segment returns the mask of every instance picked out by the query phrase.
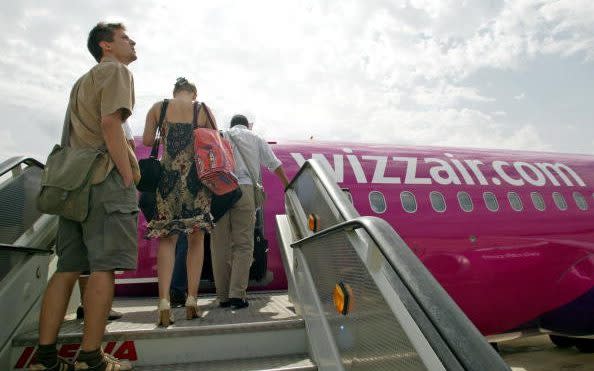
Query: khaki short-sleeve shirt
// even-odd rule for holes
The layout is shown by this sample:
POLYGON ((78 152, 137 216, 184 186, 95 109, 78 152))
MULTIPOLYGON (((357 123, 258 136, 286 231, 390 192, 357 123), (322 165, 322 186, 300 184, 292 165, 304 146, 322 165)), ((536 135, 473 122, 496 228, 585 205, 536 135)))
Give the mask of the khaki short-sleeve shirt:
MULTIPOLYGON (((77 89, 73 92, 72 101, 70 106, 71 114, 71 125, 69 143, 73 148, 92 148, 106 150, 106 144, 102 133, 101 122, 102 117, 112 114, 118 110, 122 111, 122 120, 125 121, 131 114, 135 101, 133 76, 127 67, 113 58, 105 58, 80 78, 77 89)), ((108 153, 98 165, 93 178, 93 184, 102 183, 115 165, 108 153)), ((137 183, 140 177, 137 159, 132 149, 128 145, 123 134, 123 145, 127 148, 134 179, 137 183)))

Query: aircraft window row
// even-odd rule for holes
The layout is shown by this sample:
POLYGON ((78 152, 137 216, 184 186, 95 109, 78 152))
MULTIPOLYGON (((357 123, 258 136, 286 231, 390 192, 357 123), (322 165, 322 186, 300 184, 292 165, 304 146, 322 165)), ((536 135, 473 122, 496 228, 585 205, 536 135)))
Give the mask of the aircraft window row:
MULTIPOLYGON (((374 212, 379 214, 384 213, 387 209, 387 203, 383 194, 377 191, 371 191, 369 195, 370 206, 374 212)), ((416 213, 418 206, 415 194, 409 191, 404 191, 400 193, 400 199, 403 210, 408 213, 416 213)), ((446 211, 446 203, 444 195, 436 190, 429 193, 429 199, 431 206, 435 212, 442 213, 446 211)), ((457 193, 457 199, 460 209, 465 212, 472 212, 474 208, 473 202, 471 197, 467 192, 461 191, 457 193)), ((499 202, 496 195, 491 192, 484 192, 483 195, 484 204, 488 210, 495 212, 499 210, 499 202)), ((524 210, 524 206, 521 197, 515 192, 507 192, 507 198, 510 206, 514 211, 519 212, 524 210)), ((543 195, 539 192, 530 192, 530 199, 535 209, 539 211, 546 211, 546 203, 543 195)), ((565 212, 568 208, 568 204, 564 196, 558 192, 552 192, 552 199, 557 209, 565 212)), ((575 191, 571 194, 578 209, 585 211, 589 210, 589 206, 586 199, 582 193, 575 191)), ((594 194, 592 196, 594 200, 594 194)))

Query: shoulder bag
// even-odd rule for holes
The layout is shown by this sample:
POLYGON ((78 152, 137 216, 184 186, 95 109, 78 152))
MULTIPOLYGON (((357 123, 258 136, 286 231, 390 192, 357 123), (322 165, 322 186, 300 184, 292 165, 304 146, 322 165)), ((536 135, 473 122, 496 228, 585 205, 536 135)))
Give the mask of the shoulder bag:
POLYGON ((153 143, 150 155, 148 158, 139 160, 139 167, 141 175, 137 188, 140 192, 156 192, 157 187, 161 176, 161 165, 158 156, 160 139, 162 135, 162 125, 166 112, 169 101, 166 99, 162 102, 161 111, 157 127, 157 134, 153 143))
POLYGON ((141 174, 141 179, 136 188, 140 191, 139 202, 138 206, 145 218, 148 222, 152 221, 157 215, 157 208, 156 193, 161 174, 161 165, 158 156, 160 140, 162 136, 162 126, 168 105, 169 101, 166 99, 162 102, 161 111, 157 127, 158 136, 154 140, 150 156, 146 159, 139 160, 139 166, 141 174))
POLYGON ((88 214, 91 183, 91 179, 97 162, 105 152, 91 148, 73 148, 69 146, 71 119, 71 109, 74 95, 78 92, 80 80, 78 80, 71 91, 69 103, 67 108, 63 126, 61 144, 55 145, 47 159, 41 178, 41 186, 36 202, 37 208, 43 213, 61 216, 74 221, 81 222, 85 220, 88 214))
MULTIPOLYGON (((223 195, 233 191, 238 188, 238 180, 234 173, 235 163, 233 156, 233 152, 230 144, 221 134, 217 129, 215 124, 207 108, 205 109, 209 119, 211 128, 207 128, 197 127, 194 131, 194 145, 195 161, 198 177, 202 183, 216 195, 223 195)), ((196 102, 195 105, 194 124, 197 124, 198 115, 203 105, 196 102)))

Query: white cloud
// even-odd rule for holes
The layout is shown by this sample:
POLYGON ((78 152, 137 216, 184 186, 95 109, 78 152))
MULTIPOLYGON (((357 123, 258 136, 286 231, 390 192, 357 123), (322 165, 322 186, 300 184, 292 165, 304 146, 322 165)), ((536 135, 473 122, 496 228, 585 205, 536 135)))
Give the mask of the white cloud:
MULTIPOLYGON (((141 134, 146 111, 153 102, 169 96, 176 77, 183 75, 197 82, 200 98, 212 106, 220 125, 224 127, 234 113, 246 112, 255 118, 255 130, 273 139, 308 139, 311 135, 322 140, 390 142, 396 143, 483 146, 502 148, 575 150, 575 144, 546 142, 546 128, 523 115, 520 119, 507 105, 508 98, 490 92, 487 80, 468 85, 464 79, 480 71, 522 71, 528 62, 546 56, 559 59, 574 57, 591 64, 594 53, 594 5, 586 0, 565 1, 519 0, 510 1, 402 0, 374 0, 367 2, 324 1, 284 2, 269 1, 252 3, 223 1, 145 2, 139 3, 111 1, 108 5, 61 0, 48 5, 29 0, 7 3, 0 17, 0 48, 0 114, 11 114, 14 125, 7 130, 16 144, 31 141, 22 128, 42 127, 35 139, 35 148, 50 148, 59 132, 69 89, 75 79, 94 64, 85 47, 87 30, 100 19, 117 18, 126 21, 130 35, 137 41, 139 60, 130 66, 135 75, 137 106, 131 121, 135 134, 141 134), (14 114, 15 106, 28 113, 14 114)), ((518 101, 530 93, 531 86, 518 86, 518 101)), ((584 116, 584 125, 591 119, 584 116)))
POLYGON ((521 100, 525 99, 526 96, 527 95, 523 92, 519 94, 514 96, 514 99, 517 100, 521 100))
POLYGON ((414 89, 414 98, 418 104, 423 105, 437 107, 450 107, 467 101, 476 102, 492 102, 496 100, 493 98, 485 97, 479 94, 478 90, 474 88, 464 87, 447 84, 442 81, 434 88, 420 87, 414 89))

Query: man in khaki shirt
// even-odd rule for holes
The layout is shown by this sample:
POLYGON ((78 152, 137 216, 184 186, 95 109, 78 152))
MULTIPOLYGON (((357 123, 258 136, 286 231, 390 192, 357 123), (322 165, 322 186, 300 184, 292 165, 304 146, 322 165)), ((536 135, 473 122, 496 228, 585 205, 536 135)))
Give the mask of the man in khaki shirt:
POLYGON ((123 25, 99 23, 90 31, 87 47, 98 63, 75 83, 69 108, 71 117, 69 138, 65 138, 72 148, 94 148, 106 152, 94 172, 89 204, 89 214, 86 220, 80 223, 60 217, 56 245, 58 260, 57 271, 49 281, 43 300, 39 325, 39 343, 36 363, 30 366, 30 370, 47 370, 58 371, 86 369, 101 370, 109 369, 130 370, 132 365, 104 355, 100 348, 114 292, 114 270, 136 270, 137 252, 137 203, 134 182, 139 180, 138 163, 132 150, 127 144, 122 124, 131 114, 134 103, 134 85, 132 75, 126 66, 137 59, 134 47, 135 42, 127 36, 123 25), (85 319, 81 348, 74 366, 57 356, 56 340, 73 287, 82 272, 91 272, 84 297, 85 319))

